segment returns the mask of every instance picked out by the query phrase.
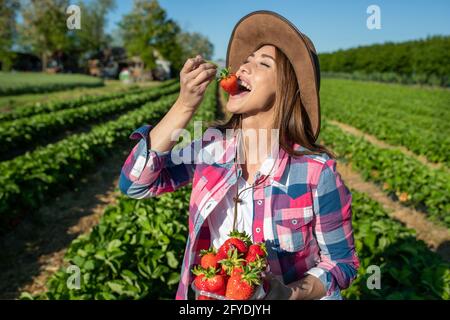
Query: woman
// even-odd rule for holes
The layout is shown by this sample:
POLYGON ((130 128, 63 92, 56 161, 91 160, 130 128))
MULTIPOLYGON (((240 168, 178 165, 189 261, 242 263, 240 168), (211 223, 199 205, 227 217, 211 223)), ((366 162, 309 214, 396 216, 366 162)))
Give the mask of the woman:
MULTIPOLYGON (((174 191, 192 181, 189 221, 189 235, 183 262, 181 278, 176 299, 187 299, 192 278, 191 267, 198 262, 198 253, 212 245, 216 248, 222 244, 233 227, 250 234, 254 242, 266 242, 270 272, 264 276, 271 286, 265 299, 341 299, 340 290, 348 287, 355 277, 359 264, 354 247, 351 218, 351 194, 336 171, 336 162, 332 153, 315 142, 320 130, 319 88, 320 84, 318 60, 312 42, 284 18, 270 11, 256 11, 242 18, 234 28, 228 47, 227 64, 238 77, 239 92, 230 95, 226 108, 233 115, 228 121, 211 126, 202 137, 200 151, 192 161, 175 161, 173 149, 177 139, 171 139, 172 130, 186 127, 202 100, 206 87, 216 76, 216 67, 199 56, 188 60, 180 73, 181 92, 176 102, 164 117, 156 126, 146 125, 136 130, 130 137, 140 140, 127 159, 121 171, 120 190, 131 197, 140 199, 174 191), (245 140, 253 134, 255 143, 245 140), (274 131, 279 139, 272 139, 274 131), (205 138, 215 134, 215 139, 205 138)), ((198 139, 181 150, 183 154, 193 155, 198 139)))

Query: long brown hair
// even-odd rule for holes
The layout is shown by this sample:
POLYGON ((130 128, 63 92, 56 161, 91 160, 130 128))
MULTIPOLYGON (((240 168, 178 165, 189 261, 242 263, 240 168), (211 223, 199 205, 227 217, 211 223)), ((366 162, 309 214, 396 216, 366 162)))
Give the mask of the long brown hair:
MULTIPOLYGON (((299 89, 296 74, 289 60, 286 56, 279 48, 275 47, 276 51, 275 57, 277 72, 276 98, 274 106, 274 114, 273 127, 279 129, 279 145, 291 156, 297 157, 309 154, 318 154, 325 153, 331 158, 336 158, 335 154, 326 147, 314 141, 314 136, 310 120, 300 98, 299 89), (305 148, 307 150, 300 151, 293 149, 294 142, 305 148)), ((230 119, 226 119, 212 122, 209 126, 219 129, 223 132, 227 129, 240 129, 242 119, 241 114, 233 114, 230 119)))

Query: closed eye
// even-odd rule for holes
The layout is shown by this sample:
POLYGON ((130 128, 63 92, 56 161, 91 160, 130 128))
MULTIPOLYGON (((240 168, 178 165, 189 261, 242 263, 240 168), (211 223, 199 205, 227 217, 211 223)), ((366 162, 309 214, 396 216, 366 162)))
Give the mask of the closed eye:
MULTIPOLYGON (((269 67, 271 66, 265 63, 259 63, 262 65, 268 67, 269 67)), ((249 61, 247 60, 245 60, 244 63, 245 64, 249 63, 249 61)))

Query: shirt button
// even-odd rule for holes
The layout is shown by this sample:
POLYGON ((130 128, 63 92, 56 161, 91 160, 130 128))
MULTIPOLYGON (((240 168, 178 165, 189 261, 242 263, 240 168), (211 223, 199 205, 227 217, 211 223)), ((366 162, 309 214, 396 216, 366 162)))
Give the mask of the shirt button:
POLYGON ((295 219, 293 219, 292 222, 293 225, 297 225, 298 221, 295 219))
POLYGON ((256 229, 257 234, 258 232, 259 234, 261 230, 258 226, 256 229))
POLYGON ((259 205, 263 204, 262 203, 262 200, 258 200, 257 203, 259 205))

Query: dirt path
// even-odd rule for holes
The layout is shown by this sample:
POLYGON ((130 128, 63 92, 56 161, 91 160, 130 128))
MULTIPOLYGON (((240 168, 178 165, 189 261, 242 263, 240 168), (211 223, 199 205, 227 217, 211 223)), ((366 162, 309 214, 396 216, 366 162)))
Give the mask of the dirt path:
POLYGON ((87 233, 97 224, 103 213, 106 206, 114 203, 119 192, 114 190, 117 185, 121 166, 132 146, 128 144, 117 148, 117 152, 99 166, 97 171, 90 174, 79 182, 77 189, 65 193, 51 201, 32 216, 28 217, 15 229, 0 239, 0 299, 13 299, 18 297, 23 290, 33 293, 44 292, 46 281, 50 275, 59 269, 63 262, 64 253, 72 241, 81 234, 87 233))
POLYGON ((450 172, 450 168, 440 163, 433 163, 429 161, 426 157, 422 155, 418 155, 414 153, 405 147, 403 146, 396 146, 389 144, 384 141, 380 140, 374 136, 366 133, 356 128, 341 122, 334 120, 326 119, 331 123, 337 126, 343 130, 358 137, 363 137, 368 141, 376 146, 386 149, 396 149, 402 152, 408 156, 415 159, 419 161, 430 168, 435 169, 440 169, 445 171, 450 172))
POLYGON ((373 199, 381 204, 391 217, 403 223, 408 227, 416 230, 416 238, 423 240, 431 249, 441 255, 446 261, 450 262, 450 231, 446 228, 435 224, 429 221, 422 213, 410 208, 404 206, 388 197, 381 188, 372 183, 364 181, 362 177, 358 173, 351 169, 350 165, 339 160, 337 167, 338 172, 340 173, 346 185, 358 191, 366 193, 373 199))

